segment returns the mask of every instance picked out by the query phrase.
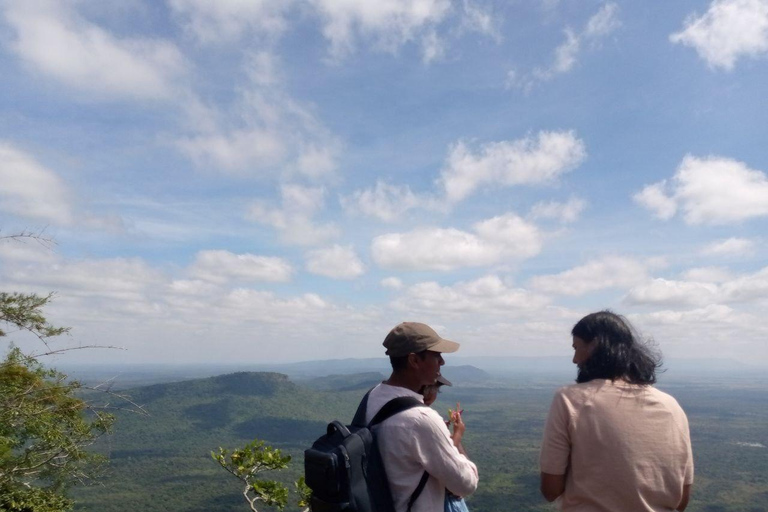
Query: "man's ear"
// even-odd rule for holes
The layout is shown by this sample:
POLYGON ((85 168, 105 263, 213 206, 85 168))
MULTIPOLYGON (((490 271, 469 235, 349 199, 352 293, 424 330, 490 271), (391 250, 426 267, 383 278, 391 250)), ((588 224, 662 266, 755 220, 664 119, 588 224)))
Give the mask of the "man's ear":
POLYGON ((418 369, 421 358, 415 353, 410 353, 408 356, 408 367, 411 368, 418 369))

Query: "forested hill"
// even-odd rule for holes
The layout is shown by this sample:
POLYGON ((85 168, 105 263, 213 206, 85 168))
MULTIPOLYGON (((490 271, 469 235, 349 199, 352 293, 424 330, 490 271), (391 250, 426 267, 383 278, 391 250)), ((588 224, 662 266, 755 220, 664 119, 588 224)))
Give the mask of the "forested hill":
MULTIPOLYGON (((97 447, 110 456, 109 473, 101 485, 75 490, 76 510, 92 512, 123 512, 130 509, 145 512, 237 512, 249 509, 242 499, 239 482, 222 470, 209 456, 212 450, 242 446, 257 437, 295 457, 289 469, 274 476, 290 484, 303 473, 303 452, 334 418, 349 422, 366 389, 383 376, 371 371, 295 382, 284 374, 241 372, 180 382, 152 385, 128 390, 135 401, 147 409, 149 417, 119 411, 114 433, 97 447)), ((538 458, 542 429, 554 390, 569 381, 532 379, 501 386, 497 383, 485 387, 460 375, 486 378, 473 370, 458 372, 445 372, 455 382, 453 388, 444 388, 434 408, 445 415, 446 410, 460 400, 467 426, 465 445, 480 471, 481 481, 477 492, 469 498, 469 508, 474 512, 513 510, 517 512, 543 512, 550 509, 538 492, 538 458)), ((763 512, 768 510, 768 397, 764 381, 733 379, 711 383, 675 384, 671 391, 688 413, 694 448, 697 481, 689 512, 763 512)))
POLYGON ((75 495, 79 503, 77 509, 103 512, 132 510, 153 511, 236 511, 242 508, 239 484, 211 460, 210 452, 221 446, 232 449, 259 437, 297 458, 283 477, 287 480, 298 477, 302 469, 302 452, 323 432, 331 419, 350 420, 362 392, 315 391, 290 381, 287 376, 276 373, 239 372, 209 378, 153 385, 129 390, 130 397, 150 414, 145 416, 119 411, 113 435, 103 441, 98 448, 108 454, 111 460, 108 477, 98 486, 78 490, 75 495))

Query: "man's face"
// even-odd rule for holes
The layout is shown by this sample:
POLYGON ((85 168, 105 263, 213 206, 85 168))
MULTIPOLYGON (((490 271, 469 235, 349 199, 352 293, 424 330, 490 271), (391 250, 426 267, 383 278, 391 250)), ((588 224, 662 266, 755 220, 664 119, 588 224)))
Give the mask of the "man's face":
POLYGON ((440 374, 440 367, 445 364, 443 359, 441 353, 428 350, 424 352, 423 357, 420 362, 420 366, 423 385, 433 385, 437 383, 437 378, 440 374))

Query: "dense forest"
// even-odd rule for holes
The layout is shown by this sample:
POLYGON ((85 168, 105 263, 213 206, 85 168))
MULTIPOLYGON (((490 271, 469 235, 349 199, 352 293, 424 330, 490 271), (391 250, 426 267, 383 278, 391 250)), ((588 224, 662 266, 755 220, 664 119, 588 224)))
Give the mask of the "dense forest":
MULTIPOLYGON (((221 446, 232 449, 259 437, 294 457, 289 469, 274 475, 276 479, 289 483, 302 474, 303 450, 324 431, 326 423, 334 418, 349 419, 366 387, 376 374, 348 375, 297 384, 281 373, 240 373, 132 389, 133 399, 147 409, 149 417, 127 413, 119 414, 114 433, 97 448, 111 457, 110 474, 99 485, 80 488, 74 493, 79 511, 104 512, 132 510, 216 512, 246 510, 238 483, 212 460, 209 453, 221 446)), ((755 512, 768 510, 768 399, 764 391, 766 382, 735 381, 735 385, 669 382, 666 389, 676 396, 689 415, 695 454, 696 472, 695 492, 688 510, 695 512, 755 512)), ((443 412, 456 401, 461 401, 468 427, 465 446, 481 472, 480 488, 467 500, 472 512, 552 510, 538 494, 538 452, 543 423, 554 388, 567 383, 539 379, 533 383, 527 380, 489 385, 458 385, 443 392, 434 407, 443 412)))

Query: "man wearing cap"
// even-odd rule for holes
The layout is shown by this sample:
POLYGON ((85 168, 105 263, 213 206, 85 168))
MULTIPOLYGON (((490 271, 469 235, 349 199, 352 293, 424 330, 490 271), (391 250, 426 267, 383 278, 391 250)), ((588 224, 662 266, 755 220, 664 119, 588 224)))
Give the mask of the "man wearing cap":
MULTIPOLYGON (((391 417, 375 427, 376 436, 395 506, 396 512, 407 512, 409 501, 426 471, 429 475, 418 498, 414 502, 410 512, 443 512, 446 489, 457 495, 464 496, 471 494, 476 490, 478 482, 477 468, 454 444, 444 421, 437 412, 427 407, 414 407, 391 417)), ((383 342, 392 366, 392 372, 389 378, 374 388, 369 395, 365 422, 370 422, 378 411, 389 401, 398 397, 411 397, 424 401, 420 391, 423 386, 435 385, 440 377, 440 367, 445 364, 441 353, 457 352, 459 344, 442 338, 426 324, 414 322, 404 322, 392 329, 383 342)))

